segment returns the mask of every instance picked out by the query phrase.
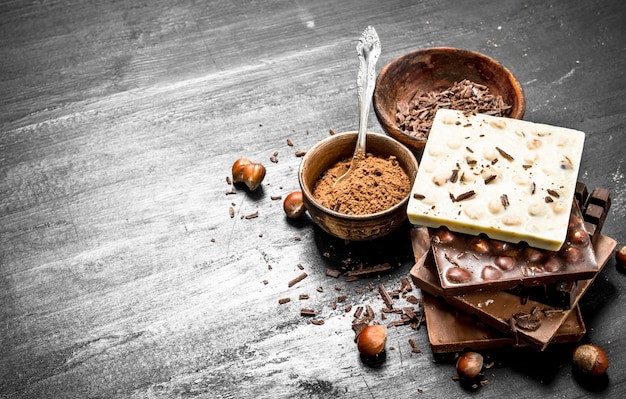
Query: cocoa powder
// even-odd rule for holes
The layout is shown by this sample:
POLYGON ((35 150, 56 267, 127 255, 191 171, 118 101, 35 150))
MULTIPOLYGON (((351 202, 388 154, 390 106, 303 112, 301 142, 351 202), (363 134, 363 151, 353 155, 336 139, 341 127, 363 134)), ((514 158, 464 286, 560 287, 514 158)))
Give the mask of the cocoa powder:
POLYGON ((390 208, 403 200, 410 190, 410 179, 399 163, 396 157, 392 156, 384 158, 368 153, 365 158, 359 163, 358 168, 352 171, 347 177, 335 187, 334 182, 350 168, 351 158, 343 159, 332 166, 320 176, 316 182, 313 192, 314 198, 322 205, 336 212, 352 215, 365 215, 380 212, 390 208))

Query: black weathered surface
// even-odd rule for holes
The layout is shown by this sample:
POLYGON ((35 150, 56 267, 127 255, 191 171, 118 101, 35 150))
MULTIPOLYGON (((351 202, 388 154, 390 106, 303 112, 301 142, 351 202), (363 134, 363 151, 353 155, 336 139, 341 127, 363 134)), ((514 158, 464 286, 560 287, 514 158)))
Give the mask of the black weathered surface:
MULTIPOLYGON (((612 210, 602 231, 622 244, 626 243, 625 130, 626 3, 615 1, 425 1, 169 1, 17 1, 2 2, 0 11, 0 397, 22 398, 343 397, 466 397, 469 393, 455 380, 453 365, 433 363, 425 329, 414 331, 409 326, 391 327, 385 364, 379 370, 365 367, 358 358, 350 325, 355 306, 370 304, 380 317, 379 283, 392 291, 408 273, 412 260, 407 228, 375 245, 348 245, 328 237, 306 220, 291 223, 283 216, 281 200, 270 200, 298 188, 296 150, 307 150, 330 130, 356 130, 356 39, 367 24, 375 25, 384 49, 377 69, 406 51, 441 44, 481 51, 511 68, 528 94, 526 119, 579 129, 588 133, 580 177, 589 187, 607 187, 613 194, 612 210), (226 181, 232 162, 242 156, 264 163, 268 172, 262 188, 251 194, 238 185, 233 195, 226 181), (395 269, 382 277, 349 282, 324 275, 327 267, 340 266, 345 259, 370 264, 389 262, 395 269), (302 307, 314 309, 325 324, 320 326, 299 315, 302 307), (308 277, 290 289, 287 282, 304 271, 308 277), (415 339, 422 352, 412 354, 408 339, 415 339), (282 297, 291 297, 291 303, 277 304, 282 297), (278 164, 268 160, 278 150, 278 164), (332 309, 339 295, 348 297, 332 309), (258 211, 258 218, 241 218, 258 211)), ((611 362, 606 386, 594 387, 574 378, 568 348, 552 348, 542 355, 531 351, 498 352, 480 394, 486 397, 586 397, 595 389, 612 398, 626 391, 626 317, 624 312, 626 280, 611 260, 582 303, 590 340, 605 349, 611 362)), ((371 111, 370 130, 382 131, 371 111)))

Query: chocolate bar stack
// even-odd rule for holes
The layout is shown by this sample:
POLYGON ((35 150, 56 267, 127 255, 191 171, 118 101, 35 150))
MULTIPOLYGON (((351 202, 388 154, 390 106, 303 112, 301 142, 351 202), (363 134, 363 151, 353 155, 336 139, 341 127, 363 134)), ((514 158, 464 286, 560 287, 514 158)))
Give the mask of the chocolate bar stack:
POLYGON ((578 306, 579 301, 607 261, 616 245, 615 241, 600 233, 610 205, 610 192, 597 187, 589 194, 584 184, 576 183, 586 134, 576 130, 524 121, 443 109, 437 111, 420 164, 407 208, 408 218, 415 227, 412 232, 416 264, 411 273, 414 283, 422 290, 429 336, 434 353, 448 353, 470 348, 477 350, 507 345, 532 347, 542 351, 551 343, 579 341, 586 331, 578 306))
POLYGON ((535 249, 523 244, 513 244, 484 237, 454 233, 445 228, 413 227, 412 236, 416 263, 410 274, 415 285, 421 289, 430 343, 436 357, 469 349, 476 350, 495 349, 507 346, 528 346, 541 351, 551 344, 579 341, 587 331, 577 304, 607 262, 616 245, 616 241, 600 233, 610 206, 610 193, 607 189, 596 188, 589 195, 584 184, 579 182, 576 186, 576 195, 568 229, 568 240, 558 252, 535 249))

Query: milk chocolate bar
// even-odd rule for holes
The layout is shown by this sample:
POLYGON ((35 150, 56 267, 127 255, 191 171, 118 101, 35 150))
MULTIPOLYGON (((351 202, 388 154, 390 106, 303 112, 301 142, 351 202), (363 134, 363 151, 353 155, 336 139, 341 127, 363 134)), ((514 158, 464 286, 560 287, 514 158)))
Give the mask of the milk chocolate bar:
MULTIPOLYGON (((469 315, 459 311, 442 300, 427 293, 423 293, 424 310, 429 339, 433 354, 436 360, 444 359, 443 355, 469 350, 479 351, 489 349, 496 349, 504 347, 527 346, 525 342, 517 340, 512 334, 506 334, 492 328, 469 315)), ((587 331, 580 311, 577 306, 568 316, 556 332, 550 344, 578 342, 587 331)))
MULTIPOLYGON (((570 309, 559 309, 530 299, 524 302, 517 296, 504 291, 496 292, 476 292, 453 296, 445 296, 438 276, 437 269, 428 258, 430 240, 427 228, 412 228, 412 235, 416 264, 411 270, 410 274, 414 284, 424 292, 442 298, 453 307, 465 313, 476 316, 483 322, 493 328, 504 333, 514 333, 515 337, 526 344, 539 350, 545 349, 563 323, 592 283, 595 277, 578 282, 579 288, 575 298, 572 302, 574 307, 570 309)), ((598 265, 600 271, 609 259, 617 244, 614 239, 601 235, 595 248, 598 265)))
POLYGON ((479 114, 467 114, 460 111, 441 109, 436 114, 413 187, 406 214, 412 224, 437 228, 445 226, 452 231, 470 235, 484 234, 493 239, 515 243, 523 241, 532 247, 558 252, 566 238, 570 211, 574 196, 585 134, 576 130, 525 121, 479 114))
POLYGON ((478 291, 499 291, 513 288, 520 285, 534 286, 592 278, 599 270, 589 235, 585 229, 578 205, 573 202, 568 229, 567 240, 559 251, 549 251, 532 248, 524 244, 516 244, 494 240, 484 237, 455 233, 445 228, 431 230, 432 248, 444 295, 455 295, 478 291))

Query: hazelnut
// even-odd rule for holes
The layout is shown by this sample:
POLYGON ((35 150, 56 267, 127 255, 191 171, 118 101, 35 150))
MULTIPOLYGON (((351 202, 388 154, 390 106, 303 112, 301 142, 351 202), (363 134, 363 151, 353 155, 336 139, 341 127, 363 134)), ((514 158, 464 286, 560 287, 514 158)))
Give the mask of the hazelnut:
POLYGON ((452 283, 457 284, 468 283, 472 278, 471 273, 467 270, 457 266, 453 266, 446 273, 446 278, 452 283))
POLYGON ((298 218, 302 216, 306 212, 306 208, 304 204, 301 191, 294 191, 287 195, 283 203, 283 208, 285 213, 288 218, 298 218))
POLYGON ((583 228, 576 228, 571 231, 570 235, 570 239, 573 245, 580 246, 585 246, 589 244, 590 240, 589 235, 585 229, 583 228))
POLYGON ((476 252, 481 253, 486 253, 490 251, 490 247, 488 242, 485 240, 481 238, 476 238, 472 244, 472 247, 476 252))
POLYGON ((264 178, 266 173, 266 169, 262 164, 258 163, 247 165, 243 168, 243 172, 242 177, 244 182, 250 191, 254 191, 261 183, 264 178))
POLYGON ((620 270, 625 271, 626 271, 626 245, 624 245, 616 251, 615 256, 616 261, 616 265, 620 270))
POLYGON ((502 275, 502 271, 496 267, 491 265, 486 265, 483 269, 481 273, 481 278, 486 281, 495 280, 499 279, 502 275))
POLYGON ((236 183, 244 183, 250 191, 254 191, 260 185, 266 174, 266 169, 261 163, 252 163, 249 159, 241 158, 234 162, 232 167, 233 181, 236 183))
POLYGON ((564 249, 563 248, 561 255, 565 261, 569 263, 573 263, 581 261, 584 255, 578 248, 574 247, 568 247, 564 249))
POLYGON ((364 328, 358 336, 357 341, 357 346, 360 353, 366 356, 377 356, 385 349, 387 334, 386 328, 384 326, 377 324, 371 325, 364 328))
POLYGON ((241 158, 237 160, 234 163, 232 167, 232 171, 233 181, 237 183, 242 182, 243 182, 243 168, 247 165, 248 165, 252 163, 249 159, 245 158, 241 158))
POLYGON ((605 373, 608 367, 608 359, 603 349, 596 345, 590 344, 584 344, 579 346, 574 350, 573 357, 573 364, 576 369, 582 373, 593 376, 599 376, 605 373))
POLYGON ((513 270, 517 262, 516 258, 515 258, 511 256, 499 256, 494 259, 494 264, 504 271, 508 271, 513 270))
POLYGON ((460 377, 468 379, 472 379, 477 377, 482 370, 484 360, 482 355, 476 352, 466 352, 458 358, 456 365, 456 370, 460 377))

